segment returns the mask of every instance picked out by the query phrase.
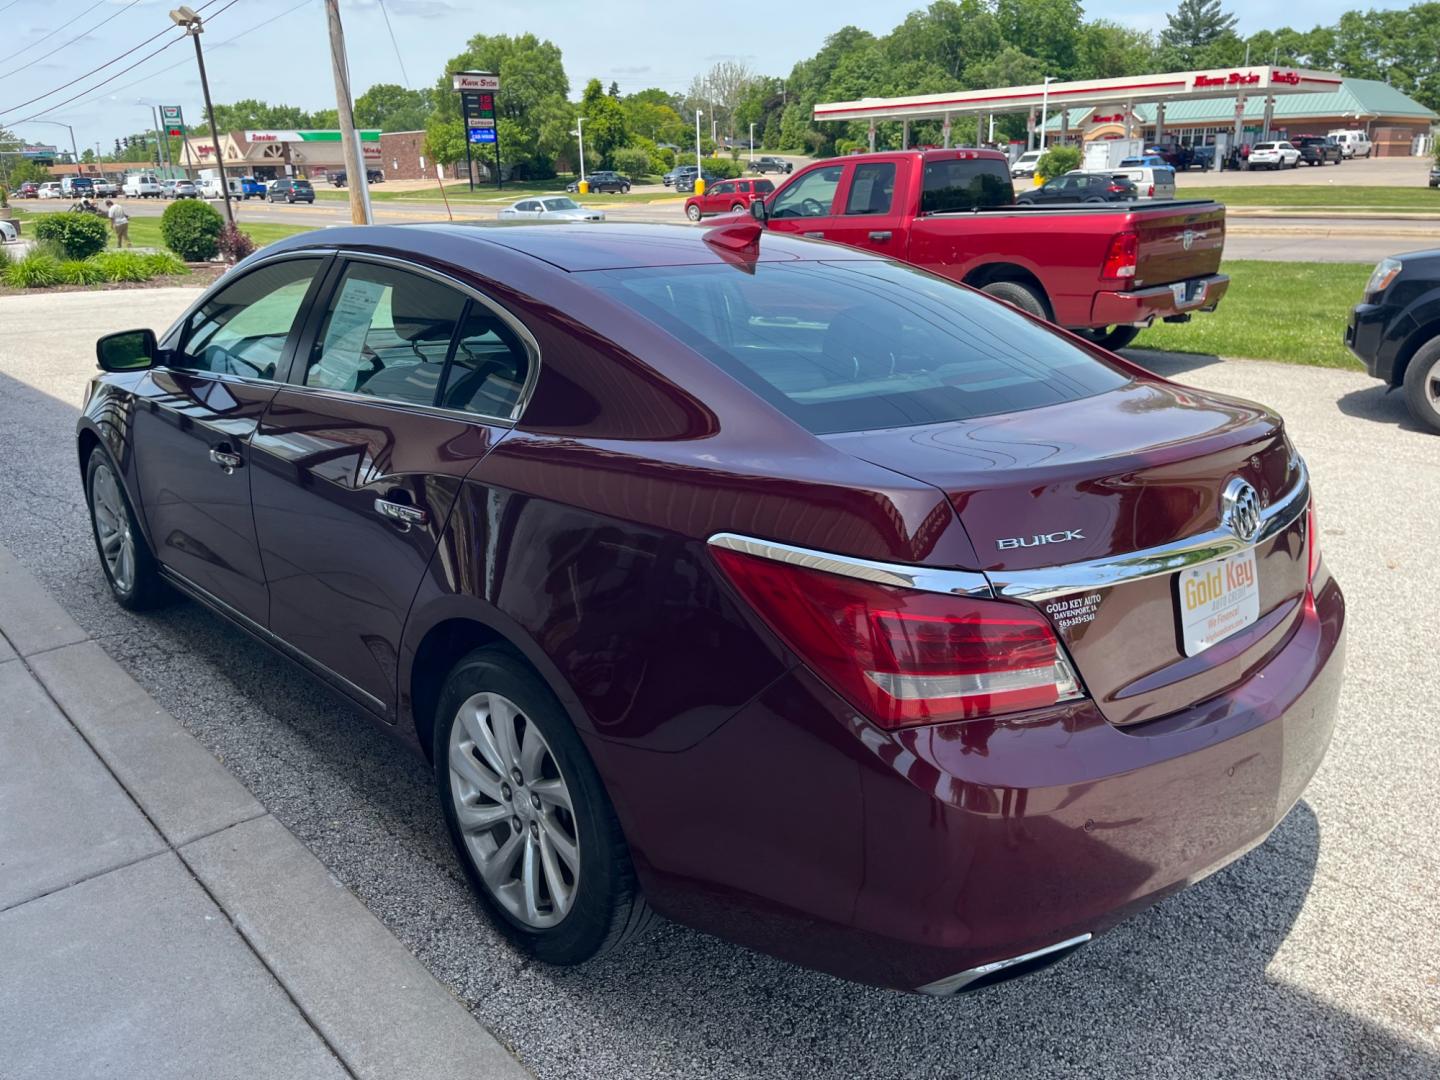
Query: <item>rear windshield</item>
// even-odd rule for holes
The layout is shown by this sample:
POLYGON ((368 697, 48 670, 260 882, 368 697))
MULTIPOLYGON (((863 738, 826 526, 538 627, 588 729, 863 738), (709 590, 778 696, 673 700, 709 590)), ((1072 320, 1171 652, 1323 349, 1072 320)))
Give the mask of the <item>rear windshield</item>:
POLYGON ((807 429, 818 434, 921 425, 1031 409, 1088 397, 1126 384, 1127 376, 1004 304, 909 267, 877 261, 796 262, 754 263, 753 272, 722 265, 592 271, 591 282, 611 297, 668 331, 807 429))
POLYGON ((307 180, 293 180, 293 186, 298 189, 302 189, 309 188, 312 184, 307 180))
POLYGON ((982 208, 1011 205, 1014 200, 1014 191, 1008 168, 1003 161, 992 159, 927 160, 924 167, 924 184, 920 212, 966 211, 982 208))

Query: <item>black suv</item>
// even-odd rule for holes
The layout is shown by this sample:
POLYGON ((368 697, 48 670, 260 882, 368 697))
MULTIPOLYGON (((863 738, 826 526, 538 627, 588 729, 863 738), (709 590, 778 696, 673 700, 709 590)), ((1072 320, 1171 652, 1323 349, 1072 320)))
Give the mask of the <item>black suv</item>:
POLYGON ((1300 161, 1309 165, 1323 165, 1328 162, 1338 165, 1343 161, 1343 154, 1340 146, 1329 138, 1317 136, 1299 136, 1288 141, 1301 152, 1300 161))
POLYGON ((1368 372, 1391 387, 1403 387, 1409 411, 1418 423, 1440 435, 1440 248, 1383 259, 1376 267, 1365 288, 1363 302, 1353 308, 1345 334, 1345 345, 1364 363, 1368 372))
POLYGON ((771 156, 763 156, 752 161, 749 165, 749 172, 762 174, 769 172, 788 174, 793 171, 793 164, 777 157, 771 156))
MULTIPOLYGON (((332 185, 338 188, 346 186, 348 179, 348 173, 344 169, 331 174, 329 178, 332 185)), ((379 169, 366 169, 367 183, 376 184, 384 182, 384 172, 379 169)))
POLYGON ((266 198, 271 203, 283 199, 286 203, 305 202, 311 204, 315 203, 315 192, 309 180, 283 178, 271 182, 267 185, 266 198))

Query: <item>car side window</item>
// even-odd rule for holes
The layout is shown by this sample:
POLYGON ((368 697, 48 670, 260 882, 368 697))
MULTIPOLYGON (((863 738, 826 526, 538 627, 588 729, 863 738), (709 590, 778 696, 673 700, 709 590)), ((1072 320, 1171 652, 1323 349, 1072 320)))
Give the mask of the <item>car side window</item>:
POLYGON ((443 383, 440 404, 447 408, 503 419, 510 419, 529 371, 530 355, 519 337, 506 322, 483 304, 472 300, 460 330, 443 383))
POLYGON ((424 276, 385 266, 357 262, 348 265, 329 302, 322 329, 312 348, 304 378, 305 386, 347 392, 410 404, 433 405, 451 343, 467 299, 456 290, 424 276))
POLYGON ((835 196, 843 171, 843 166, 836 165, 817 168, 805 174, 779 193, 769 215, 776 218, 796 218, 830 216, 835 196))
POLYGON ((852 178, 844 213, 848 215, 882 215, 890 212, 894 194, 896 167, 893 162, 877 162, 857 165, 852 178))
POLYGON ((722 195, 731 193, 734 189, 734 185, 728 182, 719 182, 712 187, 711 193, 715 195, 722 195))
POLYGON ((167 366, 178 369, 273 380, 286 342, 310 285, 323 262, 318 258, 287 259, 256 269, 210 297, 189 319, 181 347, 171 354, 167 366))

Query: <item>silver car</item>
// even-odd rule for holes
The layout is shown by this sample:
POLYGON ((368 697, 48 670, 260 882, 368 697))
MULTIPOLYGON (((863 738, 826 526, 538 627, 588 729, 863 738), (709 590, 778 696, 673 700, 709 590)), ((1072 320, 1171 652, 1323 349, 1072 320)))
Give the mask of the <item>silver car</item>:
POLYGON ((498 218, 533 221, 605 221, 604 210, 585 208, 566 196, 545 196, 520 200, 499 212, 498 218))

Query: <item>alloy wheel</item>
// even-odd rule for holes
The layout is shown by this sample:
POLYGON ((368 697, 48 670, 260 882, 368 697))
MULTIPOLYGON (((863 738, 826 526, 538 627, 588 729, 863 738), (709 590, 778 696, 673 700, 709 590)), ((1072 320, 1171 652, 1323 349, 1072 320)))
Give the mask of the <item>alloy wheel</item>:
POLYGON ((1436 364, 1430 372, 1423 386, 1424 397, 1431 408, 1440 414, 1440 364, 1436 364))
POLYGON ((465 847, 490 895, 507 913, 528 928, 543 929, 558 925, 573 907, 580 874, 579 836, 571 793, 550 746, 538 728, 513 701, 497 693, 483 692, 472 695, 460 707, 452 726, 448 752, 451 797, 465 847))
POLYGON ((91 486, 91 508, 100 549, 108 572, 118 591, 129 594, 134 585, 136 564, 134 539, 124 501, 113 473, 107 464, 101 464, 95 469, 91 486))

